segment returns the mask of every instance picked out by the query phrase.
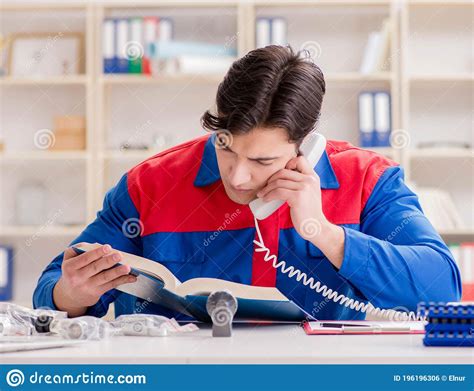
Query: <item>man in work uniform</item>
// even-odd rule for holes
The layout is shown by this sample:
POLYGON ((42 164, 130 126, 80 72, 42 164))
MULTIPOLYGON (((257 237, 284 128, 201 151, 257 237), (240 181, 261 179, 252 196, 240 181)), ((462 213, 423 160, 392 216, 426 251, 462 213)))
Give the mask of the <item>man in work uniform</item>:
POLYGON ((310 166, 305 157, 298 154, 302 139, 315 128, 319 118, 326 87, 321 69, 307 58, 287 47, 270 46, 252 51, 234 63, 218 88, 215 112, 207 111, 202 118, 202 124, 210 133, 164 151, 131 168, 105 196, 103 207, 97 216, 71 244, 82 242, 97 242, 104 245, 79 256, 69 247, 51 262, 40 276, 33 298, 34 307, 46 306, 66 311, 71 316, 87 315, 103 316, 114 301, 116 316, 140 311, 184 319, 181 315, 155 304, 141 301, 115 289, 119 285, 136 281, 127 265, 111 268, 121 259, 117 249, 161 262, 181 281, 199 277, 213 277, 251 285, 276 287, 288 298, 319 319, 363 319, 365 314, 324 299, 321 295, 272 267, 255 248, 256 231, 254 219, 248 204, 256 198, 286 201, 279 209, 259 224, 262 236, 272 254, 343 295, 381 308, 415 310, 418 301, 458 301, 461 294, 460 273, 446 245, 423 214, 416 195, 404 184, 403 171, 396 163, 373 152, 360 149, 344 141, 328 140, 326 150, 315 167, 310 166))

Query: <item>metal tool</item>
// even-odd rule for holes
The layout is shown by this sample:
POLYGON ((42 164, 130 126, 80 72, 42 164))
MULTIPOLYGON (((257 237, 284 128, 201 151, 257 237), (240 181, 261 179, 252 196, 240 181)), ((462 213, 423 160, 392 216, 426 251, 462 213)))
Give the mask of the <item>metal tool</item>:
POLYGON ((212 333, 213 337, 230 337, 232 334, 232 324, 233 318, 237 310, 238 304, 237 299, 233 296, 231 292, 227 290, 215 291, 208 296, 206 306, 207 311, 211 318, 213 323, 212 333))

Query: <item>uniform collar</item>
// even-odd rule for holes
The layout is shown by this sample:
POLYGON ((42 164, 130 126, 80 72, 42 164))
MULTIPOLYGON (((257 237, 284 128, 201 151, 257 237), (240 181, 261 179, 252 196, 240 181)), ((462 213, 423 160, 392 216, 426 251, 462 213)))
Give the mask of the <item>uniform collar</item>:
MULTIPOLYGON (((213 133, 207 140, 204 149, 200 167, 193 184, 198 187, 206 186, 212 184, 220 179, 220 174, 214 144, 216 133, 213 133)), ((321 189, 339 189, 339 183, 336 176, 326 151, 325 151, 314 169, 320 179, 321 189)))

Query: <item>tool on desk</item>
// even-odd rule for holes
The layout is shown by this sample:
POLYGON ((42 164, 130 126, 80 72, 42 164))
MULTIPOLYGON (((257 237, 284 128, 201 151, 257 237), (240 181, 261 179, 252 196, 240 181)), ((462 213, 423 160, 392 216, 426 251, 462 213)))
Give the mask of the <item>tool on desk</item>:
POLYGON ((237 300, 230 291, 226 290, 215 291, 210 294, 207 299, 206 308, 210 317, 211 317, 213 325, 212 332, 213 337, 230 337, 232 334, 232 324, 233 318, 237 310, 238 304, 237 300))
POLYGON ((338 321, 324 321, 322 322, 316 321, 303 322, 303 327, 307 335, 326 335, 349 334, 424 334, 424 322, 418 321, 401 322, 385 321, 370 322, 368 321, 346 321, 342 322, 338 321))
POLYGON ((67 313, 62 311, 56 311, 49 309, 32 309, 8 302, 0 302, 0 337, 11 336, 29 336, 34 334, 37 332, 36 327, 41 324, 46 317, 53 319, 64 319, 67 317, 67 313))
POLYGON ((39 333, 51 333, 63 338, 63 339, 92 340, 101 340, 109 337, 115 335, 115 329, 106 321, 100 318, 89 316, 81 316, 76 318, 56 319, 49 317, 44 317, 40 324, 35 324, 36 330, 39 333))
POLYGON ((164 316, 152 314, 128 314, 124 315, 121 315, 111 322, 112 326, 116 329, 118 335, 133 336, 168 336, 185 332, 195 331, 199 329, 195 324, 191 323, 181 325, 173 318, 168 318, 164 316))
POLYGON ((425 346, 453 346, 474 347, 474 304, 458 302, 448 303, 421 302, 418 306, 418 312, 426 316, 428 321, 425 327, 425 335, 423 342, 425 346))

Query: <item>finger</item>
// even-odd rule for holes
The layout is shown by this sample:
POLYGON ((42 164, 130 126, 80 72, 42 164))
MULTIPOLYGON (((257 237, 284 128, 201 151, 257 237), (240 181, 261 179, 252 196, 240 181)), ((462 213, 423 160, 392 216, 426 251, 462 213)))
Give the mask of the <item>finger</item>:
MULTIPOLYGON (((66 262, 70 265, 72 269, 76 270, 80 269, 85 266, 107 254, 113 250, 110 245, 106 244, 99 247, 93 250, 90 250, 82 254, 66 260, 63 262, 66 262)), ((75 250, 70 249, 73 251, 75 250)))
POLYGON ((101 295, 112 289, 113 289, 120 285, 128 283, 132 283, 137 281, 137 277, 130 275, 124 275, 119 277, 118 277, 100 286, 98 290, 99 290, 100 295, 101 295))
POLYGON ((297 182, 290 180, 282 179, 278 179, 270 183, 260 191, 257 193, 258 197, 263 198, 267 194, 272 191, 278 188, 280 188, 292 190, 301 190, 303 186, 301 182, 297 182))
POLYGON ((72 258, 79 256, 79 255, 72 247, 68 247, 64 252, 64 258, 63 256, 64 261, 66 261, 72 258))
POLYGON ((263 198, 261 199, 266 202, 274 200, 279 200, 288 202, 292 200, 294 195, 298 193, 298 191, 278 188, 279 189, 275 189, 270 192, 263 198))
POLYGON ((286 168, 290 170, 296 170, 301 173, 304 174, 310 175, 314 174, 314 168, 310 165, 308 161, 305 157, 301 155, 291 159, 287 164, 285 168, 286 168))
POLYGON ((303 181, 307 175, 300 173, 300 172, 288 169, 281 169, 276 173, 274 174, 268 179, 267 184, 279 179, 286 179, 294 181, 303 181))
POLYGON ((122 256, 119 252, 115 251, 87 265, 79 270, 82 278, 86 279, 91 277, 107 269, 109 269, 122 260, 122 256))
POLYGON ((107 283, 121 276, 128 274, 131 270, 130 266, 126 265, 119 265, 121 266, 116 266, 109 269, 101 272, 97 274, 90 278, 90 282, 94 287, 102 285, 107 283))

